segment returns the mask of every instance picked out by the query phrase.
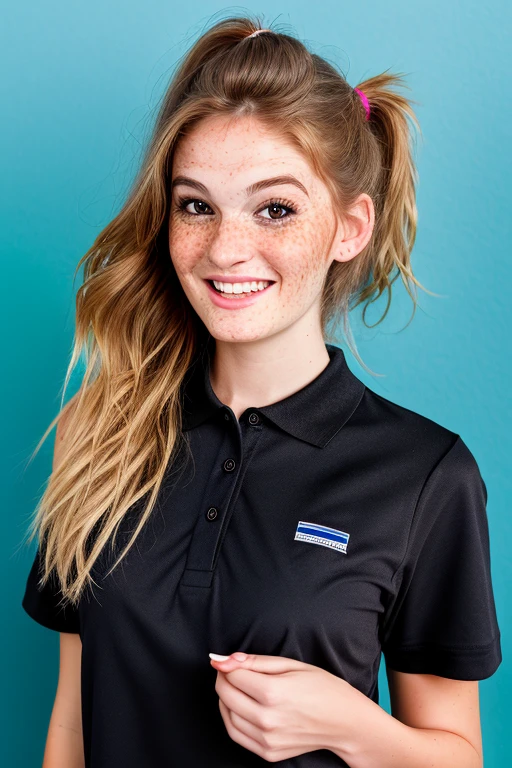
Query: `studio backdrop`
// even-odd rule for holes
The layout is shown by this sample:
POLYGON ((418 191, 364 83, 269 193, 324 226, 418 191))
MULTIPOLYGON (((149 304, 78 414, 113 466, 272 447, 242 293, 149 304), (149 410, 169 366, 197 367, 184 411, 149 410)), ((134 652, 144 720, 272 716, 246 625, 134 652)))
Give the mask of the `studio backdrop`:
MULTIPOLYGON (((81 3, 21 1, 3 6, 1 40, 1 235, 4 343, 3 368, 3 503, 0 565, 3 585, 3 672, 0 765, 28 768, 40 765, 58 676, 59 637, 31 620, 20 607, 22 594, 35 547, 22 544, 29 520, 51 469, 53 434, 32 464, 27 460, 58 409, 73 337, 74 299, 79 282, 72 279, 77 262, 121 206, 170 75, 185 49, 217 19, 246 12, 259 13, 265 26, 274 25, 297 36, 313 50, 341 68, 352 85, 387 69, 405 74, 422 130, 417 145, 419 221, 412 261, 416 278, 437 296, 418 291, 419 308, 410 324, 412 303, 400 281, 394 283, 392 308, 381 325, 369 327, 383 314, 385 296, 368 314, 366 327, 357 308, 350 317, 359 354, 376 376, 370 375, 347 353, 350 368, 371 388, 391 400, 431 418, 461 436, 475 456, 487 487, 493 582, 504 657, 497 674, 479 684, 486 768, 500 768, 512 762, 509 718, 511 610, 505 591, 511 580, 511 401, 509 392, 511 317, 510 53, 511 5, 503 0, 485 3, 472 0, 413 4, 406 0, 308 3, 300 1, 242 6, 120 0, 81 3)), ((390 712, 384 664, 378 675, 382 706, 390 712)))

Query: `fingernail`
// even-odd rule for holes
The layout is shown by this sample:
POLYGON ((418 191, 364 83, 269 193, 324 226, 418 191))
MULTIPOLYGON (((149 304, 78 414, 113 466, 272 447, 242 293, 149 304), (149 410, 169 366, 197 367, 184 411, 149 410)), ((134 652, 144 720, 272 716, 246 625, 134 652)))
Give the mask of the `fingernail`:
POLYGON ((230 658, 228 657, 230 656, 221 655, 213 653, 209 653, 210 658, 217 661, 224 661, 230 658))
POLYGON ((237 661, 244 662, 248 657, 247 653, 241 652, 234 652, 236 653, 232 654, 233 658, 237 660, 237 661))

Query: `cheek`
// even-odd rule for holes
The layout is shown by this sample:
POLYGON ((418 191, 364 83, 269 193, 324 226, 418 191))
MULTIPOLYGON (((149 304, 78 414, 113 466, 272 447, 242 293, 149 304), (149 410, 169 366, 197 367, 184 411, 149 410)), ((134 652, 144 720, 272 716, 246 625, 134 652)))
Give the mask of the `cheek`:
POLYGON ((169 222, 169 235, 168 240, 170 256, 177 273, 185 273, 191 269, 202 257, 208 246, 208 236, 205 227, 186 222, 181 217, 175 216, 171 216, 169 222))
POLYGON ((311 293, 317 290, 323 283, 327 267, 327 260, 330 232, 329 223, 321 221, 317 226, 312 226, 310 222, 302 224, 298 222, 287 233, 283 233, 282 242, 274 248, 276 268, 290 284, 291 288, 295 291, 311 293))

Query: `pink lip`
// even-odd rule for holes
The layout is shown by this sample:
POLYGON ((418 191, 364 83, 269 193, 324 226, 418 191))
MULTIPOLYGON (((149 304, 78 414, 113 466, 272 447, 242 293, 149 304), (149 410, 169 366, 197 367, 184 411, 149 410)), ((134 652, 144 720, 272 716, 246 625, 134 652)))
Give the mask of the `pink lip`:
POLYGON ((228 282, 232 283, 241 282, 276 282, 263 278, 252 277, 244 276, 235 276, 229 277, 218 275, 212 275, 204 279, 208 280, 213 280, 224 283, 228 282))
POLYGON ((258 298, 272 288, 273 284, 271 284, 261 291, 256 292, 245 295, 244 298, 230 299, 226 299, 217 292, 207 280, 205 280, 210 295, 214 304, 225 309, 236 309, 248 307, 258 300, 258 298))

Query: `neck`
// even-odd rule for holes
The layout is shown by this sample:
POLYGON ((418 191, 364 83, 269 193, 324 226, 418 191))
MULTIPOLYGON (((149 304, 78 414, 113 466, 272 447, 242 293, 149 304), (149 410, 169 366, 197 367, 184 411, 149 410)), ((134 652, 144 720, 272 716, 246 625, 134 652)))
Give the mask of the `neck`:
POLYGON ((320 328, 317 333, 310 333, 292 342, 279 334, 260 340, 248 342, 228 342, 216 340, 214 353, 210 368, 210 379, 213 390, 220 401, 231 408, 238 419, 248 407, 262 407, 281 400, 297 392, 319 376, 327 366, 330 360, 320 328))

